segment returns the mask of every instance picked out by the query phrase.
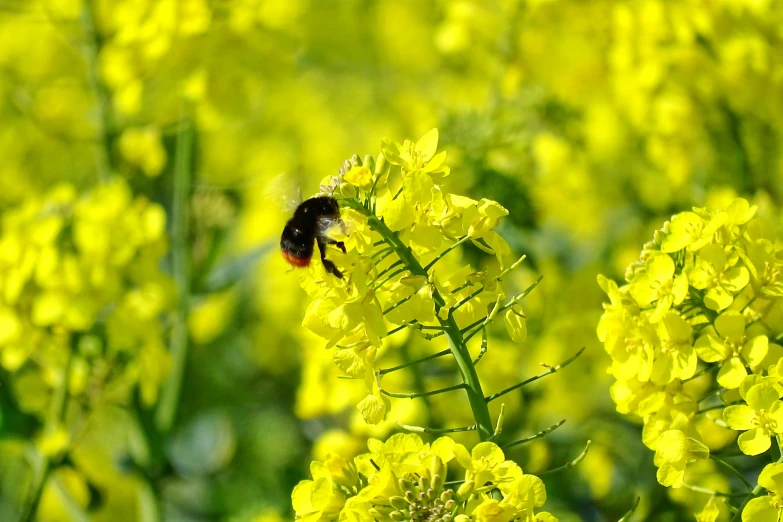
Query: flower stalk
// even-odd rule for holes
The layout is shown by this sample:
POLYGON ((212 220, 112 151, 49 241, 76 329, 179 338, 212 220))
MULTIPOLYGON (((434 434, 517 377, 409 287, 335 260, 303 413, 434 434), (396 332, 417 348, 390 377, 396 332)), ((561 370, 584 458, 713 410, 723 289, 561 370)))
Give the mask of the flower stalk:
MULTIPOLYGON (((463 380, 463 385, 456 387, 465 389, 476 424, 476 428, 481 441, 486 441, 492 439, 494 432, 494 427, 479 379, 472 359, 461 331, 454 318, 451 309, 445 319, 441 318, 439 312, 445 305, 445 301, 436 289, 432 291, 439 322, 449 341, 449 348, 457 364, 463 380)), ((408 247, 402 243, 398 236, 391 231, 385 223, 363 206, 352 200, 346 200, 345 204, 365 215, 371 228, 378 233, 389 247, 393 249, 405 268, 413 275, 428 277, 428 272, 419 262, 408 247)))

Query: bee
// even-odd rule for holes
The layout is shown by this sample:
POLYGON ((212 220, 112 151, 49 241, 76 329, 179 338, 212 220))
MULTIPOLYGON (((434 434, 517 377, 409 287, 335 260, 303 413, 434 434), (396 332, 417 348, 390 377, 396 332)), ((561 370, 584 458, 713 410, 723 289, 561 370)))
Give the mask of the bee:
POLYGON ((302 202, 297 206, 291 219, 286 223, 281 236, 280 246, 283 256, 290 265, 297 267, 304 267, 309 266, 313 254, 314 242, 318 244, 322 264, 328 272, 342 279, 343 275, 331 260, 326 259, 326 244, 336 245, 344 254, 346 251, 344 243, 330 238, 325 234, 331 226, 335 224, 343 225, 340 215, 339 204, 335 198, 328 196, 316 196, 302 202))

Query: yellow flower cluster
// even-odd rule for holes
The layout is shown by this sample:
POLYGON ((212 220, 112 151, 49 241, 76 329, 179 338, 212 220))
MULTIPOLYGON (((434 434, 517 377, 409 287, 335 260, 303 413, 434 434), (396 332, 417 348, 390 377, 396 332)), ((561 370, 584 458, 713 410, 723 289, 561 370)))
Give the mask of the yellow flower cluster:
POLYGON ((70 185, 58 186, 42 197, 29 199, 22 205, 3 213, 0 235, 0 362, 4 369, 16 374, 15 387, 21 403, 36 413, 43 413, 45 404, 33 404, 22 397, 31 387, 56 388, 66 384, 70 393, 92 399, 108 387, 117 394, 138 382, 144 403, 155 402, 159 385, 167 371, 168 361, 160 318, 171 304, 172 284, 160 271, 160 259, 166 250, 165 227, 166 217, 163 208, 142 198, 134 198, 127 184, 119 180, 95 187, 81 197, 70 185))
POLYGON ((783 331, 783 254, 770 223, 755 216, 757 208, 738 198, 722 210, 699 208, 676 215, 655 233, 654 240, 644 246, 640 260, 629 267, 623 287, 599 275, 599 284, 610 297, 596 331, 612 361, 609 371, 617 380, 610 391, 619 412, 644 419, 643 443, 656 452, 655 461, 659 467, 658 482, 667 486, 678 487, 684 484, 686 464, 710 457, 699 418, 708 412, 723 410, 722 417, 712 421, 740 432, 737 445, 744 454, 757 455, 770 449, 771 439, 783 433, 783 385, 783 348, 777 344, 783 331))
POLYGON ((302 480, 291 495, 297 520, 305 522, 347 521, 358 522, 372 522, 414 520, 441 522, 504 522, 514 520, 533 522, 556 522, 557 518, 546 512, 534 513, 546 500, 546 489, 540 478, 523 472, 517 464, 505 458, 503 451, 493 442, 479 443, 471 452, 448 437, 442 437, 427 445, 415 434, 397 434, 383 442, 374 438, 368 441, 369 453, 357 456, 351 463, 338 456, 330 455, 325 462, 311 462, 312 480, 302 480), (448 467, 459 470, 459 479, 448 481, 448 467))
POLYGON ((327 348, 336 347, 334 362, 347 377, 366 380, 368 395, 357 405, 367 423, 375 424, 385 419, 390 403, 382 392, 381 377, 374 364, 385 337, 408 327, 430 339, 443 334, 472 336, 502 312, 510 336, 517 342, 523 341, 526 334, 525 318, 514 298, 501 307, 500 303, 505 296, 498 279, 520 263, 509 264, 510 247, 494 229, 508 212, 497 202, 485 199, 479 201, 447 192, 443 184, 450 171, 444 164, 446 152, 437 153, 438 131, 433 129, 416 142, 383 140, 377 161, 368 156, 363 162, 356 157, 346 162, 339 175, 324 180, 321 191, 340 200, 342 223, 334 227, 330 237, 345 244, 346 254, 329 247, 326 255, 345 276, 339 278, 326 271, 321 263, 312 262, 309 269, 301 272, 301 284, 312 298, 302 325, 327 340, 327 348), (450 271, 438 262, 455 248, 467 242, 497 257, 499 268, 492 273, 473 270, 468 266, 450 271))

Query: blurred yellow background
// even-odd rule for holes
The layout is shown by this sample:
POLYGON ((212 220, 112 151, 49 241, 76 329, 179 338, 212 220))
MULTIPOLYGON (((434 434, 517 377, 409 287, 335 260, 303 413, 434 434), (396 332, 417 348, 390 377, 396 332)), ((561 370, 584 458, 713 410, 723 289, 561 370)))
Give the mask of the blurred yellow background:
MULTIPOLYGON (((707 499, 659 487, 639 426, 618 415, 609 396, 608 357, 594 334, 604 295, 595 280, 599 272, 618 280, 657 227, 672 214, 696 204, 724 206, 739 194, 760 206, 760 213, 780 225, 783 129, 783 8, 774 1, 435 0, 0 0, 0 284, 3 302, 0 316, 0 521, 21 520, 44 455, 66 451, 44 485, 36 520, 50 522, 165 521, 274 522, 293 519, 289 495, 312 461, 336 450, 348 457, 364 451, 367 439, 398 431, 395 422, 460 426, 471 421, 464 399, 442 394, 427 401, 392 400, 394 414, 378 427, 365 424, 354 406, 366 394, 362 384, 341 379, 323 342, 300 327, 307 298, 276 248, 288 211, 270 198, 270 185, 281 175, 298 180, 306 198, 352 154, 377 154, 382 137, 413 139, 438 126, 455 193, 494 199, 511 211, 499 233, 530 262, 510 285, 523 288, 542 275, 544 280, 523 304, 530 334, 522 348, 497 338, 478 372, 490 394, 588 347, 577 363, 507 401, 506 428, 524 437, 566 418, 566 424, 551 436, 509 453, 527 472, 541 471, 574 457, 589 437, 594 445, 581 465, 547 480, 548 510, 563 520, 615 521, 641 496, 635 520, 688 521, 707 499), (59 422, 50 422, 62 388, 72 395, 59 422), (42 258, 76 275, 55 282, 42 258), (106 316, 106 327, 85 333, 81 322, 106 316), (73 244, 83 254, 69 258, 73 244)), ((448 378, 450 370, 436 366, 427 374, 395 373, 399 389, 448 378)), ((399 340, 384 361, 407 360, 426 344, 415 338, 399 340)), ((480 259, 467 247, 462 257, 475 265, 480 259)))

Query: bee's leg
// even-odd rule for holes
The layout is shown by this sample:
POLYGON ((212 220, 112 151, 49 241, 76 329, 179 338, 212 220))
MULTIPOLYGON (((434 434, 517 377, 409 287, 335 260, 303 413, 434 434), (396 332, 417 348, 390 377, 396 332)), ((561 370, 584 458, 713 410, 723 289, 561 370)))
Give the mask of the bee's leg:
POLYGON ((344 242, 340 241, 336 241, 328 237, 324 236, 319 236, 319 238, 322 243, 319 243, 319 245, 323 243, 330 245, 333 245, 340 249, 344 254, 348 252, 347 251, 344 242))
POLYGON ((332 274, 341 279, 343 278, 342 273, 337 269, 336 265, 325 257, 326 253, 326 242, 319 238, 317 241, 320 253, 320 257, 323 265, 328 272, 332 274))

